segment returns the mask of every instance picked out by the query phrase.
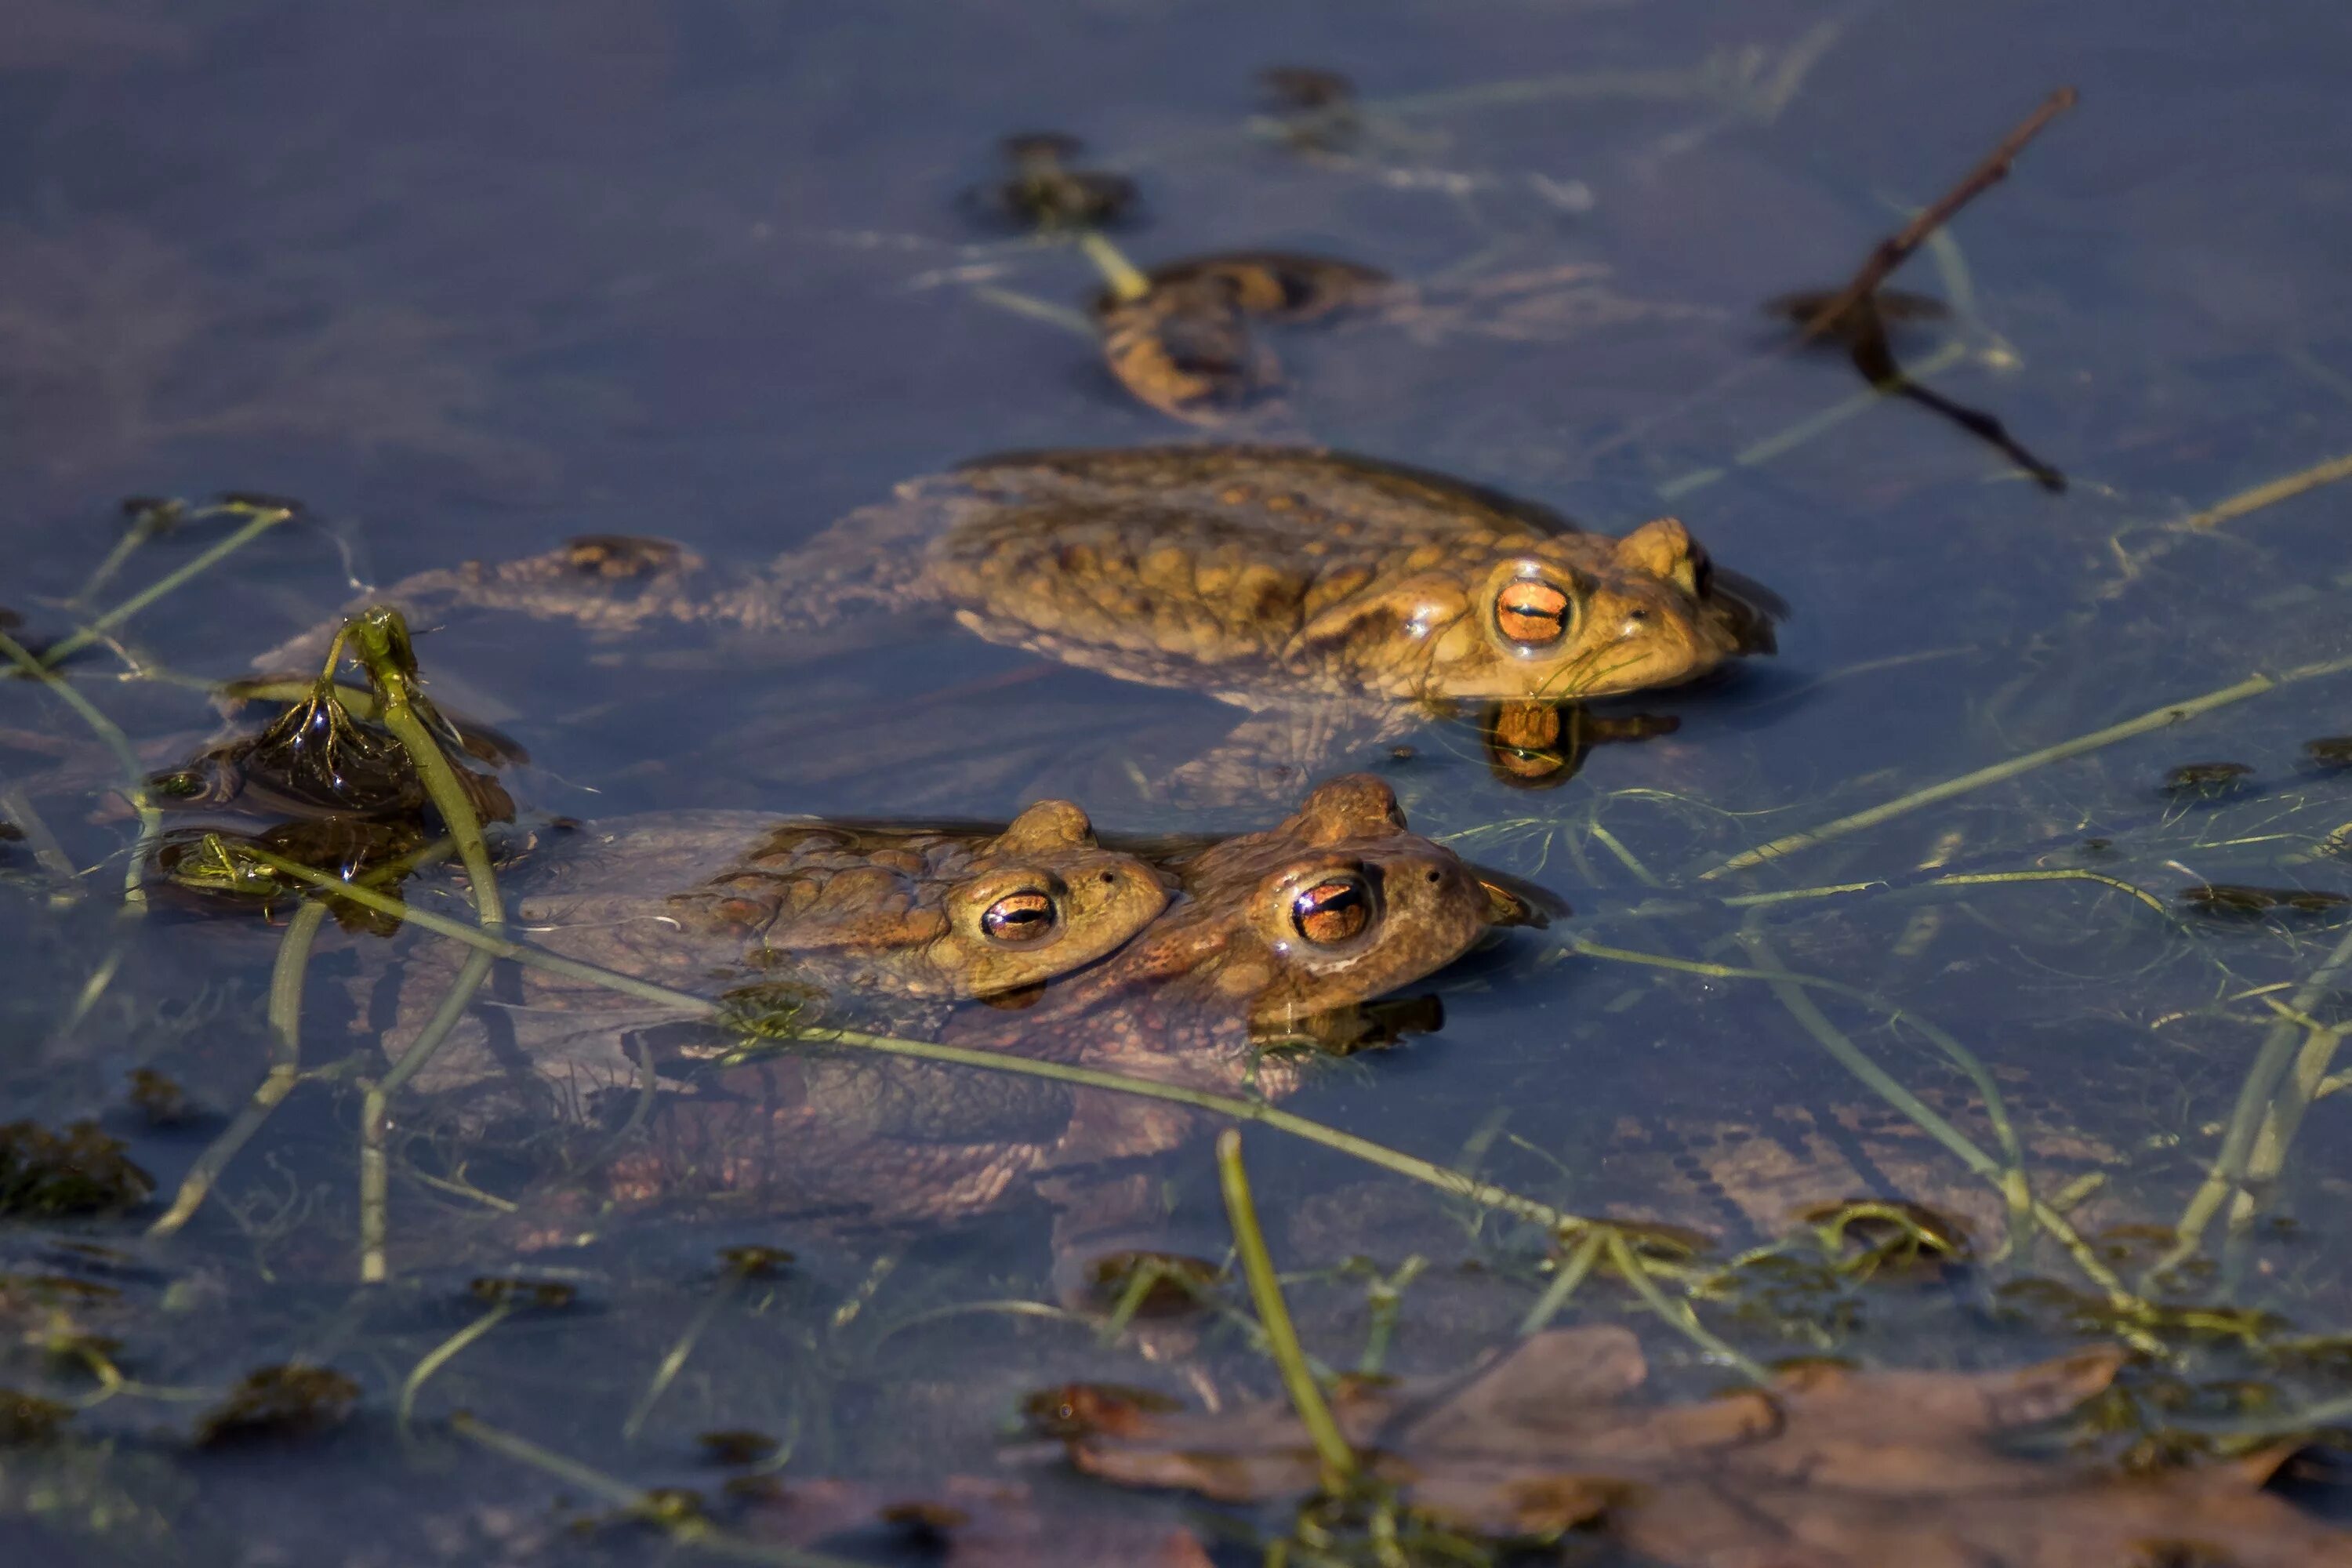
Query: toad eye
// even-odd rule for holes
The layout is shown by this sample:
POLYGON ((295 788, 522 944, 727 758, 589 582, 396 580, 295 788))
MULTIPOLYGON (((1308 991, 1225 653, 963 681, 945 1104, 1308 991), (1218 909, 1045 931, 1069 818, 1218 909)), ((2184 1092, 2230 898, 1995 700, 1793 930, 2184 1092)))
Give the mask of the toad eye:
POLYGON ((1559 642, 1568 633, 1573 604, 1563 589, 1539 577, 1518 578, 1505 585, 1496 600, 1496 627, 1505 639, 1527 648, 1542 648, 1559 642))
POLYGON ((1056 912, 1053 898, 1041 891, 1022 891, 1001 898, 983 910, 980 923, 982 932, 993 942, 1013 946, 1034 944, 1051 934, 1056 927, 1056 912))
POLYGON ((1361 880, 1353 877, 1333 877, 1314 884, 1297 894, 1292 902, 1293 923, 1300 935, 1318 945, 1333 945, 1348 942, 1361 934, 1371 921, 1371 902, 1369 890, 1361 880))

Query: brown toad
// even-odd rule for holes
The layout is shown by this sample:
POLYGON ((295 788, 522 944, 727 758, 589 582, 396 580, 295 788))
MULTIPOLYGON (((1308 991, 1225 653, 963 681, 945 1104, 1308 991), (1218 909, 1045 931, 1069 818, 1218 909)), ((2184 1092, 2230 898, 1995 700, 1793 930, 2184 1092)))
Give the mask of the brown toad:
POLYGON ((1772 646, 1773 596, 1713 566, 1680 521, 1661 517, 1618 539, 1580 531, 1547 509, 1435 474, 1307 447, 1175 447, 1005 454, 904 484, 894 500, 858 510, 761 572, 725 571, 677 546, 630 546, 601 537, 525 560, 425 574, 391 590, 421 615, 467 604, 576 620, 609 636, 663 623, 700 623, 758 632, 808 631, 858 613, 941 606, 976 636, 1126 680, 1202 691, 1256 716, 1213 756, 1178 772, 1177 787, 1232 796, 1292 787, 1344 749, 1393 738, 1427 712, 1469 702, 1558 703, 1678 685, 1772 646))
MULTIPOLYGON (((751 984, 833 1021, 906 1025, 946 1003, 1019 992, 1098 960, 1142 931, 1169 901, 1160 873, 1136 857, 1098 847, 1086 814, 1067 801, 1045 801, 1002 828, 849 826, 739 812, 672 813, 621 819, 559 834, 510 875, 510 931, 538 947, 704 995, 751 984)), ((474 1089, 497 1110, 552 1091, 558 1109, 576 1115, 596 1089, 636 1077, 625 1036, 686 1014, 623 997, 591 983, 528 970, 500 977, 419 1079, 429 1090, 474 1089)), ((437 941, 368 989, 385 984, 393 1018, 383 1046, 397 1056, 436 1006, 457 958, 437 941)))
MULTIPOLYGON (((1145 931, 1103 961, 1055 979, 1025 1010, 960 1009, 936 1031, 943 1043, 1097 1068, 1230 1095, 1279 1096, 1297 1082, 1297 1059, 1265 1053, 1270 1043, 1348 1037, 1352 1010, 1452 963, 1487 931, 1499 911, 1496 894, 1453 852, 1410 833, 1386 784, 1356 774, 1321 785, 1280 826, 1170 855, 1178 897, 1145 931)), ((600 1196, 629 1207, 723 1196, 727 1213, 745 1213, 744 1204, 782 1205, 811 1222, 943 1223, 989 1206, 1028 1180, 1058 1173, 1066 1199, 1081 1168, 1157 1153, 1190 1136, 1202 1114, 1176 1104, 1028 1077, 792 1043, 763 1060, 694 1072, 594 1181, 600 1196)))

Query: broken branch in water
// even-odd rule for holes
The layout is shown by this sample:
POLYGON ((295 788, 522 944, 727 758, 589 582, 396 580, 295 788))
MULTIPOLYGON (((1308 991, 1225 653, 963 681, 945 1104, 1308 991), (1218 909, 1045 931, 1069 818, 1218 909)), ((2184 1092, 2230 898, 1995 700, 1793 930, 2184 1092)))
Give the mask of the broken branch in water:
POLYGON ((1843 289, 1821 305, 1801 329, 1800 341, 1811 343, 1842 330, 1842 323, 1857 304, 1867 299, 1927 237, 1953 217, 1969 202, 2007 176, 2018 153, 2053 119, 2077 103, 2079 94, 2070 86, 2057 89, 2013 130, 1968 175, 1895 233, 1880 241, 1843 289))
POLYGON ((1843 342, 1857 371, 1874 389, 1912 400, 2000 450, 2044 489, 2062 493, 2067 486, 2063 475, 2015 441, 1997 416, 1951 401, 1916 383, 1898 364, 1892 353, 1889 321, 1941 310, 1891 293, 1882 298, 1878 291, 1886 278, 1969 201, 2006 176, 2018 153, 2047 122, 2076 101, 2074 89, 2061 89, 2014 130, 1967 176, 1895 234, 1881 240, 1844 287, 1831 295, 1792 295, 1772 306, 1799 322, 1799 346, 1834 338, 1843 342))

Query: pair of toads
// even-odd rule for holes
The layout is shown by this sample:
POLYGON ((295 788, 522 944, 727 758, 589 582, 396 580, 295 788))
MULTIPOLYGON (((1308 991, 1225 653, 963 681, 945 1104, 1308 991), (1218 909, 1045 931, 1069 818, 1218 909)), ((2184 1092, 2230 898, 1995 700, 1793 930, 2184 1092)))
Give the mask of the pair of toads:
MULTIPOLYGON (((725 573, 676 545, 598 536, 526 561, 430 574, 394 587, 388 597, 420 618, 467 606, 571 619, 608 636, 666 622, 787 633, 862 612, 942 606, 974 635, 1123 679, 1197 689, 1248 710, 1231 756, 1281 751, 1280 774, 1326 766, 1349 738, 1393 735, 1459 701, 1544 705, 1677 684, 1771 645, 1771 595, 1714 567, 1679 521, 1657 519, 1618 539, 1580 531, 1548 510, 1440 476, 1312 448, 1190 447, 1009 455, 912 482, 763 571, 725 573)), ((1299 1070, 1270 1041, 1346 1048, 1383 1027, 1366 1005, 1453 963, 1496 926, 1540 921, 1526 896, 1409 830, 1387 785, 1355 773, 1317 786, 1278 826, 1227 838, 1102 843, 1076 805, 1045 801, 1002 828, 850 825, 704 812, 572 828, 516 868, 514 926, 537 944, 683 988, 821 1020, 1095 1067, 1223 1093, 1282 1094, 1299 1070)), ((606 1094, 668 1086, 653 1136, 634 1141, 598 1178, 625 1205, 701 1189, 776 1197, 800 1212, 903 1223, 971 1213, 1028 1179, 1164 1150, 1188 1131, 1193 1114, 1166 1103, 850 1052, 792 1053, 719 1071, 654 1053, 665 1018, 586 985, 525 971, 502 974, 418 1084, 489 1120, 528 1100, 582 1120, 606 1094)), ((437 1004, 457 956, 431 946, 362 1008, 396 1051, 437 1004)))

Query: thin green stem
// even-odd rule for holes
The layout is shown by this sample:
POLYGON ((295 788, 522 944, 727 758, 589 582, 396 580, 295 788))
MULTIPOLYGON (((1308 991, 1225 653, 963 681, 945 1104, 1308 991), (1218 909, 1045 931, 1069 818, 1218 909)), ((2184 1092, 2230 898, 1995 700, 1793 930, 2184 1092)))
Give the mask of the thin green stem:
POLYGON ((2163 901, 2155 895, 2132 883, 2097 872, 2080 868, 2051 868, 1947 875, 1936 878, 1925 885, 1935 887, 1948 887, 2046 881, 2077 880, 2095 882, 2126 893, 2160 915, 2169 915, 2163 901))
POLYGON ((1388 1278, 1377 1279, 1369 1290, 1369 1325, 1365 1347, 1358 1361, 1358 1374, 1364 1376, 1379 1375, 1382 1371, 1389 1347, 1398 1322, 1403 1291, 1426 1269, 1427 1260, 1419 1254, 1412 1254, 1388 1278))
POLYGON ((148 796, 144 783, 145 771, 123 732, 73 686, 5 633, 0 631, 0 652, 27 676, 38 680, 76 712, 114 754, 127 779, 124 793, 140 822, 139 834, 125 873, 123 902, 128 910, 143 911, 147 899, 142 881, 148 856, 161 831, 161 816, 148 796))
MULTIPOLYGON (((644 1490, 482 1421, 467 1412, 458 1412, 449 1418, 447 1427, 459 1436, 562 1482, 626 1510, 645 1510, 644 1490)), ((652 1520, 681 1544, 722 1558, 783 1568, 866 1568, 870 1565, 821 1553, 754 1541, 719 1530, 704 1520, 655 1514, 652 1520)))
POLYGON ((1221 1187, 1236 1249, 1271 1353, 1292 1404, 1319 1455, 1325 1492, 1336 1495, 1344 1491, 1358 1471, 1358 1459, 1340 1430, 1308 1365, 1293 1323, 1255 1212, 1242 1156, 1240 1131, 1229 1128, 1220 1134, 1215 1150, 1221 1187))
POLYGON ((418 714, 413 685, 415 671, 404 622, 397 611, 381 605, 356 617, 347 629, 352 649, 368 673, 379 697, 379 720, 404 747, 457 847, 467 875, 469 889, 483 928, 496 936, 504 924, 503 906, 478 815, 438 742, 418 714))
POLYGON ((184 1178, 171 1207, 149 1227, 149 1237, 164 1237, 177 1233, 193 1216, 228 1164, 299 1082, 299 1021, 307 965, 317 934, 331 909, 324 900, 306 900, 287 925, 273 968, 268 1016, 272 1035, 272 1062, 263 1081, 227 1128, 208 1146, 184 1178))
POLYGON ((1901 795, 1879 805, 1752 848, 1699 874, 1703 882, 1755 867, 1880 824, 1912 811, 2170 725, 2289 684, 2352 669, 2352 658, 2302 666, 2276 676, 2256 673, 2231 686, 2149 710, 2136 718, 1901 795))
MULTIPOLYGON (((2267 1033, 2244 1079, 2221 1145, 2204 1179, 2176 1226, 2176 1244, 2151 1268, 2150 1276, 2173 1270, 2195 1254, 2211 1220, 2245 1182, 2252 1152, 2270 1111, 2272 1097, 2293 1063, 2305 1026, 2292 1016, 2281 1016, 2267 1033)), ((2308 1016, 2352 971, 2352 931, 2348 931, 2285 1005, 2292 1013, 2308 1016)))
POLYGON ((2305 1027, 2307 1033, 2286 1080, 2287 1092, 2274 1099, 2251 1156, 2247 1174, 2250 1186, 2264 1189, 2284 1173, 2286 1156, 2306 1111, 2326 1082, 2345 1031, 2341 1026, 2323 1026, 2282 1004, 2272 1003, 2273 1009, 2305 1027))
POLYGON ((1610 1227, 1599 1235, 1611 1263, 1654 1313, 1698 1344, 1707 1353, 1731 1366, 1759 1386, 1770 1386, 1771 1375, 1759 1364, 1706 1328, 1687 1300, 1676 1301, 1664 1295, 1622 1233, 1610 1227))
POLYGON ((67 603, 73 607, 84 606, 107 584, 144 544, 161 533, 180 510, 176 502, 142 510, 106 555, 67 603))
POLYGON ((48 647, 42 662, 51 669, 70 655, 107 636, 110 631, 296 514, 285 508, 232 509, 252 512, 247 522, 164 577, 121 603, 48 647))
POLYGON ((658 1366, 653 1378, 625 1422, 622 1432, 625 1440, 634 1442, 658 1401, 683 1369, 698 1341, 721 1309, 739 1289, 743 1277, 740 1269, 727 1269, 717 1288, 698 1310, 658 1366))
POLYGON ((51 903, 56 907, 78 901, 81 895, 79 874, 62 845, 25 792, 12 785, 0 789, 0 821, 11 822, 21 830, 35 858, 51 879, 51 903))
POLYGON ((1097 230, 1088 229, 1078 232, 1076 242, 1082 252, 1097 267, 1114 297, 1122 303, 1140 300, 1151 290, 1150 281, 1113 243, 1097 230))
POLYGON ((1523 1319, 1517 1331, 1522 1338, 1531 1336, 1547 1329, 1598 1263, 1612 1232, 1596 1230, 1584 1236, 1559 1266, 1546 1289, 1523 1319))
MULTIPOLYGON (((1735 455, 1728 466, 1698 469, 1661 483, 1655 491, 1661 500, 1671 501, 1722 480, 1731 469, 1757 467, 1811 441, 1831 429, 1872 409, 1878 402, 1897 391, 1898 386, 1869 387, 1753 443, 1735 455)), ((1948 342, 1912 368, 1906 380, 1934 374, 1966 358, 1969 351, 1964 342, 1948 342)))
MULTIPOLYGON (((342 634, 378 695, 379 720, 403 746, 457 847, 481 928, 493 938, 504 934, 504 907, 478 815, 448 760, 416 709, 415 661, 404 620, 396 609, 377 605, 347 623, 342 634)), ((388 1156, 385 1143, 390 1097, 436 1054, 488 973, 496 955, 478 950, 469 954, 423 1032, 382 1081, 368 1089, 362 1106, 361 1155, 361 1276, 363 1282, 380 1282, 387 1276, 384 1246, 388 1225, 388 1156)))
MULTIPOLYGON (((307 680, 238 680, 221 682, 184 677, 187 683, 219 697, 242 701, 296 703, 320 695, 320 683, 307 680)), ((372 721, 377 716, 374 693, 367 688, 341 682, 329 682, 331 693, 356 719, 372 721)))
MULTIPOLYGON (((2063 1215, 2023 1188, 2022 1171, 2007 1169, 1871 1060, 1822 1013, 1794 977, 1776 981, 1770 988, 1784 1008, 1832 1058, 1950 1151, 1966 1167, 2000 1190, 2014 1210, 2021 1207, 2068 1252, 2077 1267, 2122 1312, 2147 1314, 2146 1303, 2124 1287, 2117 1276, 2100 1260, 2063 1215)), ((1740 940, 1761 962, 1773 963, 1770 947, 1758 931, 1744 932, 1740 940)), ((2143 1348, 2142 1336, 2132 1340, 2143 1348)))
POLYGON ((1628 950, 1570 938, 1570 949, 1586 956, 1705 975, 1711 978, 1751 980, 1808 987, 1845 996, 1920 1033, 1969 1078, 1984 1100, 1987 1118, 2014 1174, 2004 1183, 2004 1192, 2023 1190, 2022 1150, 1996 1081, 1975 1055, 1942 1027, 1874 994, 1824 977, 1777 969, 1753 969, 1628 950))
POLYGON ((519 1309, 516 1298, 498 1301, 480 1316, 442 1342, 417 1363, 402 1384, 396 1405, 396 1427, 404 1441, 410 1437, 415 1402, 423 1385, 464 1350, 481 1339, 519 1309))
POLYGON ((496 955, 477 950, 468 952, 457 975, 425 1026, 382 1080, 365 1089, 361 1117, 360 1180, 361 1278, 363 1283, 380 1283, 387 1278, 385 1244, 388 1234, 389 1163, 388 1150, 389 1106, 392 1096, 438 1052, 496 962, 496 955))

